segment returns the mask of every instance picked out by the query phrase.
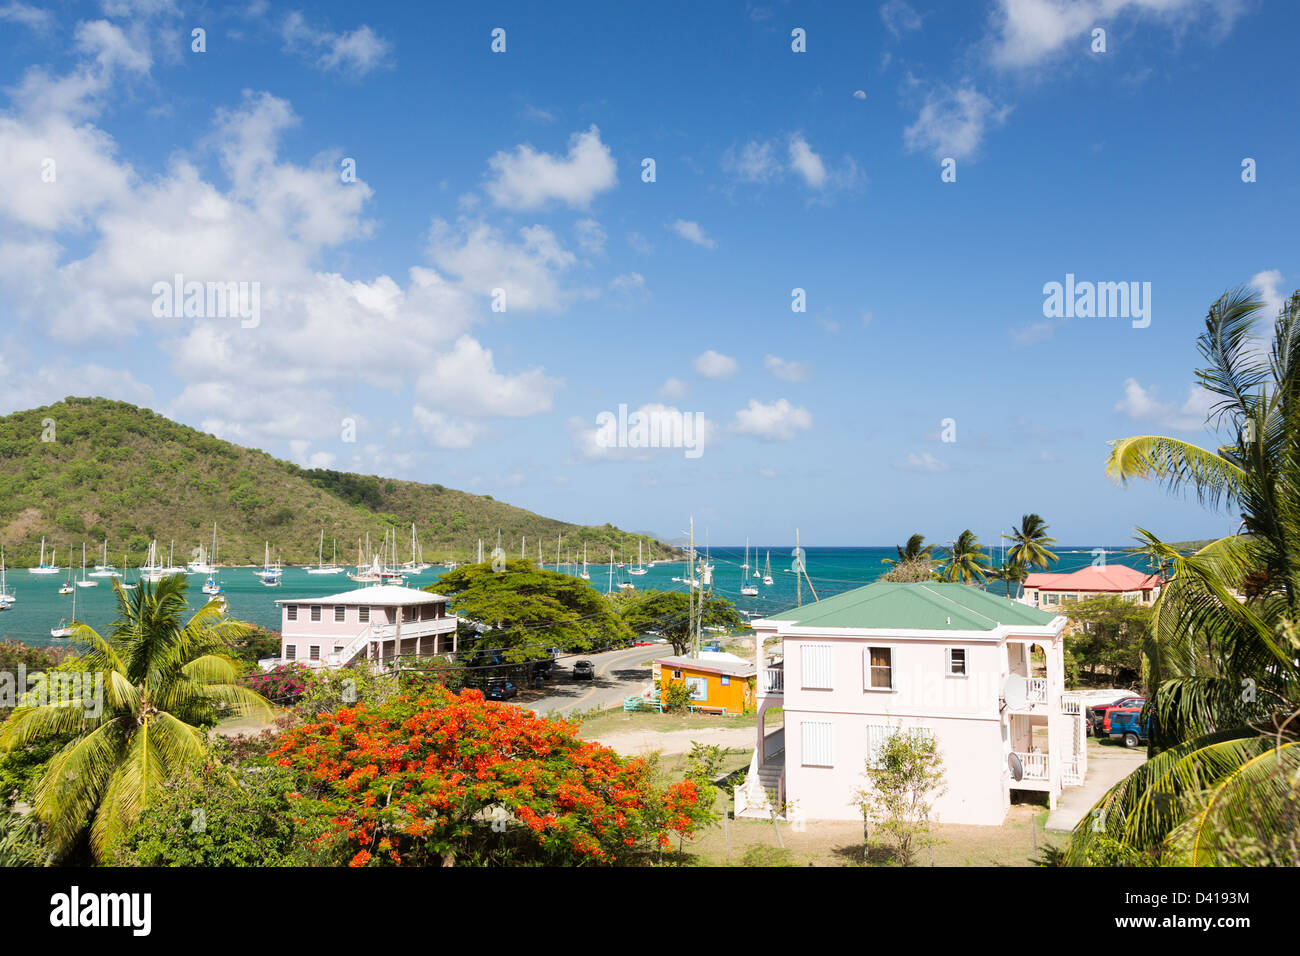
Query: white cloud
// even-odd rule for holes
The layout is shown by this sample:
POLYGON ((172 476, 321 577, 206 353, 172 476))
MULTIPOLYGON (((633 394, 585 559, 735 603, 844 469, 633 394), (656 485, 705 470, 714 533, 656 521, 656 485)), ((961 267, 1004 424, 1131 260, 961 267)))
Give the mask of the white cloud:
POLYGON ((813 151, 801 134, 796 134, 790 138, 788 149, 791 168, 801 176, 809 187, 822 190, 827 180, 827 170, 820 156, 813 151))
POLYGON ((868 97, 864 90, 859 89, 854 91, 852 95, 854 99, 864 100, 868 97))
POLYGON ((511 376, 503 375, 496 370, 491 351, 469 336, 464 334, 449 348, 436 355, 427 369, 420 375, 416 388, 422 402, 472 417, 526 417, 550 410, 554 393, 564 384, 561 380, 548 378, 539 367, 511 376))
POLYGON ((937 458, 927 451, 920 454, 914 453, 908 453, 905 459, 894 463, 894 467, 902 470, 933 473, 937 473, 949 471, 951 466, 947 463, 937 458))
POLYGON ((788 382, 802 382, 808 379, 810 372, 810 367, 807 363, 795 361, 787 361, 773 355, 766 355, 764 361, 764 367, 777 378, 788 382))
POLYGON ((519 211, 540 209, 555 199, 572 207, 586 208, 598 194, 613 188, 617 183, 616 163, 608 147, 601 142, 599 129, 594 124, 587 132, 576 133, 570 138, 567 158, 538 152, 525 143, 517 146, 514 153, 498 152, 487 163, 495 176, 487 182, 486 190, 498 206, 519 211))
POLYGON ((1257 291, 1263 302, 1263 313, 1262 320, 1270 322, 1276 317, 1285 304, 1286 297, 1281 288, 1283 276, 1279 269, 1260 271, 1250 278, 1248 285, 1257 291))
MULTIPOLYGON (((639 421, 645 423, 651 434, 666 436, 680 435, 684 444, 675 455, 685 455, 687 440, 692 446, 691 451, 699 453, 685 456, 697 459, 717 441, 718 431, 716 424, 700 413, 683 411, 675 406, 655 402, 644 404, 627 412, 629 437, 639 421)), ((594 420, 571 417, 567 423, 570 437, 582 460, 662 460, 670 448, 678 447, 666 444, 656 447, 627 447, 618 444, 617 425, 598 426, 594 420)))
POLYGON ((697 245, 711 249, 716 247, 716 242, 705 234, 698 222, 678 219, 670 226, 678 235, 697 245))
POLYGON ((861 178, 860 170, 851 157, 845 155, 837 167, 831 167, 813 148, 802 133, 797 132, 788 136, 783 143, 775 140, 763 141, 751 140, 739 148, 732 146, 722 157, 721 166, 730 178, 738 182, 751 184, 767 184, 783 180, 787 176, 794 176, 811 189, 823 193, 835 189, 847 189, 856 186, 861 178))
POLYGON ((1199 431, 1206 428, 1206 422, 1215 397, 1199 385, 1190 385, 1187 398, 1181 406, 1159 401, 1154 387, 1144 388, 1135 378, 1127 378, 1124 384, 1124 396, 1114 407, 1115 411, 1120 412, 1132 420, 1180 431, 1199 431))
POLYGON ((777 144, 771 141, 762 143, 751 140, 738 149, 731 147, 722 157, 722 168, 738 181, 753 183, 764 183, 779 178, 785 171, 777 153, 777 144))
POLYGON ((660 397, 668 399, 677 399, 683 397, 689 389, 687 383, 679 379, 670 377, 663 384, 658 391, 660 397))
POLYGON ((33 29, 42 30, 51 25, 53 21, 52 15, 47 11, 19 2, 12 2, 0 8, 0 20, 18 23, 33 29))
POLYGON ((880 8, 880 16, 888 30, 896 37, 901 37, 903 33, 918 30, 922 25, 922 17, 903 0, 887 0, 880 8))
POLYGON ((916 121, 904 131, 905 144, 910 151, 929 151, 937 160, 950 157, 958 160, 970 158, 976 154, 988 127, 1002 124, 1009 112, 1009 108, 996 106, 988 97, 969 86, 929 92, 916 121))
POLYGON ((347 74, 364 75, 387 63, 392 46, 368 26, 362 26, 350 32, 334 33, 309 24, 300 12, 293 12, 286 17, 281 31, 286 51, 314 57, 314 65, 323 70, 347 74))
POLYGON ((479 433, 479 427, 471 423, 455 420, 441 412, 429 409, 418 403, 412 407, 413 419, 420 431, 435 447, 445 449, 458 449, 470 447, 479 433))
POLYGON ((607 236, 605 231, 598 221, 588 218, 577 221, 574 225, 574 230, 580 247, 590 254, 596 255, 603 252, 607 236))
POLYGON ((576 262, 576 257, 562 246, 553 232, 538 224, 518 230, 519 241, 511 242, 504 239, 498 230, 481 221, 460 220, 455 228, 440 219, 435 219, 431 228, 429 248, 430 256, 438 267, 460 278, 464 287, 487 302, 497 288, 505 290, 507 311, 557 310, 566 302, 566 296, 560 291, 559 276, 576 262))
POLYGON ((785 398, 766 404, 754 399, 750 400, 747 407, 736 412, 733 430, 739 433, 753 436, 765 441, 785 441, 795 438, 798 432, 812 428, 812 415, 806 408, 794 406, 785 398))
POLYGON ((1216 15, 1221 26, 1226 28, 1244 8, 1240 0, 999 0, 993 19, 990 56, 995 65, 1007 68, 1021 68, 1033 66, 1071 47, 1076 48, 1081 55, 1091 50, 1085 39, 1094 27, 1107 27, 1120 18, 1146 18, 1159 21, 1175 30, 1183 30, 1194 20, 1208 14, 1216 15))
POLYGON ((694 368, 698 374, 711 379, 718 379, 729 378, 735 375, 739 368, 738 362, 733 358, 722 354, 710 349, 698 356, 694 361, 694 368))

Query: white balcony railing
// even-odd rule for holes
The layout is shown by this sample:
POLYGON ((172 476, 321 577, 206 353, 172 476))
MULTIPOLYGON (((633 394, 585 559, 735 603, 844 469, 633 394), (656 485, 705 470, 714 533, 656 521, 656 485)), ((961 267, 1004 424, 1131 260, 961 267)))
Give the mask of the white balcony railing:
POLYGON ((1023 769, 1023 780, 1048 780, 1048 753, 1033 753, 1017 752, 1016 756, 1020 759, 1023 769))
POLYGON ((783 670, 768 669, 763 671, 763 681, 762 685, 764 694, 773 695, 783 695, 783 690, 784 674, 783 670))
POLYGON ((1048 686, 1047 678, 1029 678, 1027 682, 1027 701, 1030 703, 1045 703, 1047 700, 1048 686))

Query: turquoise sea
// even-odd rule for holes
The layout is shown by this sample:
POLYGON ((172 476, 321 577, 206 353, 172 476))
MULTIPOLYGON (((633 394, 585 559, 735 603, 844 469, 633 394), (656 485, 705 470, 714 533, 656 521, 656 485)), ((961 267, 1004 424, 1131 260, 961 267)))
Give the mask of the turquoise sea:
MULTIPOLYGON (((270 628, 280 627, 276 599, 317 598, 361 587, 344 574, 325 576, 309 575, 303 568, 284 568, 281 587, 264 587, 251 567, 222 569, 218 575, 233 616, 270 628)), ((37 645, 62 643, 49 632, 72 614, 72 596, 57 594, 67 575, 30 575, 25 568, 7 571, 8 590, 17 597, 13 607, 0 613, 0 637, 37 645)), ((759 586, 759 596, 740 596, 744 547, 711 547, 708 558, 714 566, 713 590, 756 617, 779 612, 796 605, 796 587, 791 546, 757 548, 759 570, 770 555, 773 583, 770 587, 752 578, 753 566, 747 580, 759 586)), ((889 568, 881 560, 897 554, 891 547, 804 548, 811 587, 804 581, 803 601, 828 597, 875 580, 889 568)), ((100 586, 76 590, 76 617, 106 635, 117 613, 110 579, 99 579, 100 586)), ((687 577, 685 563, 663 563, 649 569, 646 575, 630 577, 623 571, 614 570, 614 588, 620 580, 632 582, 639 591, 651 588, 685 590, 685 584, 671 579, 687 577)), ((1095 546, 1057 547, 1059 561, 1051 570, 1065 573, 1090 565, 1096 559, 1095 546)), ((1112 546, 1104 548, 1107 561, 1146 569, 1145 558, 1112 546)), ((603 593, 610 585, 608 564, 589 565, 591 585, 603 593)), ((444 569, 438 565, 406 580, 410 586, 423 587, 434 584, 444 569)), ((200 589, 206 576, 190 574, 192 608, 206 600, 200 589)), ((993 593, 1005 594, 1005 585, 997 581, 987 586, 993 593)), ((137 573, 132 571, 128 580, 134 581, 137 573)), ((750 564, 756 562, 751 548, 750 564)))

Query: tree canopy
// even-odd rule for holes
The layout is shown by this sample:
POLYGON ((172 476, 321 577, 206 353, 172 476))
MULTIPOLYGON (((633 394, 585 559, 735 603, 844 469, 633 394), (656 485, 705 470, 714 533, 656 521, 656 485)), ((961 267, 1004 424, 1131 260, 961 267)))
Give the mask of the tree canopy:
POLYGON ((589 582, 570 575, 539 569, 531 561, 516 559, 505 562, 501 571, 494 570, 491 563, 465 565, 445 574, 424 590, 447 595, 456 614, 484 627, 473 640, 474 647, 505 663, 522 663, 548 656, 552 646, 571 652, 588 652, 628 643, 633 634, 613 608, 608 598, 594 589, 589 582))

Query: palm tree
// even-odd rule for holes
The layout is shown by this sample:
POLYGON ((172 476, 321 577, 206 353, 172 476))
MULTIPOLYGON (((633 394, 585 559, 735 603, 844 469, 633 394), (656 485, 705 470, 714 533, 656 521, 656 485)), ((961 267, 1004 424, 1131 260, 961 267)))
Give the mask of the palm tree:
POLYGON ((1082 864, 1107 853, 1158 855, 1165 863, 1211 864, 1241 860, 1235 849, 1244 844, 1295 847, 1300 788, 1300 672, 1297 627, 1300 617, 1300 292, 1295 293, 1276 317, 1270 351, 1265 355, 1251 335, 1260 300, 1240 288, 1223 294, 1210 309, 1198 345, 1207 366, 1197 372, 1202 386, 1216 397, 1208 424, 1227 431, 1232 439, 1214 452, 1175 438, 1138 436, 1114 442, 1106 470, 1114 480, 1154 479, 1176 492, 1192 490, 1203 504, 1224 506, 1241 515, 1241 530, 1186 556, 1143 529, 1137 529, 1144 551, 1170 569, 1144 649, 1151 691, 1147 708, 1152 724, 1152 759, 1109 791, 1073 833, 1066 860, 1082 864))
POLYGON ((1048 526, 1038 514, 1027 514, 1022 517, 1021 525, 1013 528, 1012 534, 1003 536, 1015 542, 1007 551, 1008 559, 1024 565, 1026 569, 1044 570, 1052 563, 1056 562, 1058 556, 1046 546, 1056 543, 1056 539, 1047 536, 1048 526))
POLYGON ((896 546, 898 558, 883 558, 882 563, 893 565, 906 562, 931 560, 932 546, 924 545, 924 535, 915 532, 908 540, 905 546, 896 546))
POLYGON ((989 575, 991 579, 1006 581, 1006 594, 1008 598, 1012 597, 1012 591, 1013 585, 1018 588, 1025 580, 1029 572, 1028 567, 1022 561, 1009 557, 998 567, 990 569, 989 575))
POLYGON ((73 638, 90 646, 78 664, 82 680, 92 682, 102 697, 102 706, 89 707, 84 699, 52 699, 17 707, 0 730, 0 748, 8 752, 44 738, 68 739, 49 762, 35 789, 34 810, 56 855, 70 851, 89 823, 90 848, 97 860, 131 824, 163 780, 205 751, 203 726, 223 714, 272 713, 265 699, 236 683, 241 667, 226 653, 231 641, 249 632, 248 625, 223 617, 216 601, 207 603, 182 624, 187 580, 174 575, 151 585, 143 579, 132 593, 113 580, 118 616, 107 641, 86 624, 76 623, 73 638))
POLYGON ((976 536, 971 530, 967 529, 962 532, 950 549, 945 549, 945 556, 940 559, 948 561, 940 572, 941 580, 953 582, 972 583, 982 583, 989 572, 989 557, 984 552, 976 536))

